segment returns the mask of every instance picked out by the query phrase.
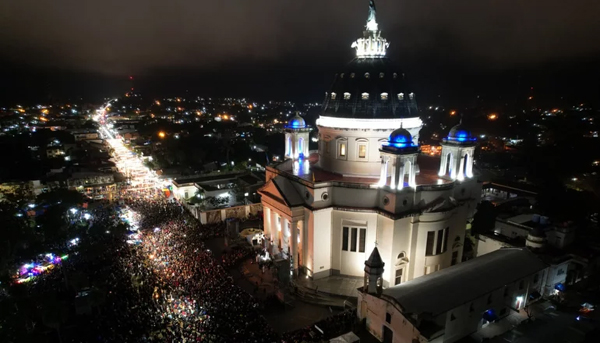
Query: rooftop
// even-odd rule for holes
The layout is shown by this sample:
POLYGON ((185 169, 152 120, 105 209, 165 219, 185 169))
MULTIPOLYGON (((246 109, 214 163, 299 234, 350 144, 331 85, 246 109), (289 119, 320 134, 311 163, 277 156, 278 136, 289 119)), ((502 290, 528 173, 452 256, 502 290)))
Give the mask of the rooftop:
MULTIPOLYGON (((306 181, 317 183, 322 182, 340 182, 352 184, 359 184, 365 186, 375 185, 379 183, 379 178, 351 177, 323 170, 315 166, 319 158, 319 154, 313 153, 308 158, 303 161, 295 162, 291 160, 287 160, 272 167, 277 170, 297 177, 306 181)), ((438 171, 440 158, 426 155, 418 155, 418 163, 420 171, 416 176, 416 185, 441 185, 453 183, 452 181, 438 177, 438 171)))
POLYGON ((547 266, 535 255, 526 249, 512 248, 504 248, 456 265, 384 290, 382 296, 394 299, 401 307, 404 313, 422 314, 427 313, 435 316, 453 309, 461 305, 472 301, 506 285, 543 270, 547 266))

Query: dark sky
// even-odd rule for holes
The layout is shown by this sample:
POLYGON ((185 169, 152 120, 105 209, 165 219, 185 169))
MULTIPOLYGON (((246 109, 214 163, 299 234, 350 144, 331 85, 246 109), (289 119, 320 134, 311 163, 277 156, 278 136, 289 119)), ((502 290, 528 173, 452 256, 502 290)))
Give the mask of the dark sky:
MULTIPOLYGON (((260 78, 259 86, 268 83, 272 88, 282 90, 282 82, 296 93, 295 78, 301 84, 315 84, 320 94, 339 66, 352 58, 351 42, 360 36, 367 14, 368 0, 322 0, 318 1, 268 0, 169 0, 69 0, 51 1, 29 0, 2 0, 0 4, 0 59, 4 75, 19 88, 22 82, 44 75, 38 86, 47 90, 62 86, 67 80, 97 80, 92 86, 104 90, 102 84, 109 88, 112 81, 134 75, 146 86, 175 82, 185 75, 185 87, 209 83, 222 90, 233 89, 256 91, 256 85, 248 79, 260 78)), ((595 73, 600 50, 597 39, 600 35, 600 0, 480 0, 378 0, 379 27, 391 43, 389 53, 412 78, 418 78, 422 88, 445 89, 452 78, 475 79, 479 76, 533 74, 542 78, 554 75, 576 75, 573 82, 595 73)))

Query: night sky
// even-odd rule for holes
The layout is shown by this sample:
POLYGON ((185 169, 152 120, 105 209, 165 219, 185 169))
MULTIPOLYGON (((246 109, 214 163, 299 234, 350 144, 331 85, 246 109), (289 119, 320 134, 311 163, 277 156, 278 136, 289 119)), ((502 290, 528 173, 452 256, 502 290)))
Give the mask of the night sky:
MULTIPOLYGON (((360 35, 367 16, 368 0, 275 1, 271 0, 168 1, 150 0, 69 0, 51 1, 25 0, 13 1, 5 0, 0 3, 0 57, 4 93, 16 94, 23 91, 46 93, 90 93, 119 91, 128 75, 136 75, 136 87, 156 92, 191 90, 221 95, 290 96, 320 97, 338 68, 354 56, 350 44, 360 35)), ((486 80, 491 84, 520 82, 555 83, 559 88, 566 83, 585 91, 594 86, 600 47, 595 40, 600 34, 600 3, 596 0, 544 0, 517 1, 509 0, 472 1, 460 0, 378 0, 377 4, 380 29, 391 44, 388 53, 430 99, 450 88, 476 92, 478 87, 488 87, 486 80)))

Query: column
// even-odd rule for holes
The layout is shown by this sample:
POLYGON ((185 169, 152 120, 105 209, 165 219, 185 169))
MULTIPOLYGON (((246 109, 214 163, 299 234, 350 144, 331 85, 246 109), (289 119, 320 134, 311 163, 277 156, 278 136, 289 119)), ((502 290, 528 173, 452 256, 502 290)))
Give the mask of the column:
POLYGON ((465 160, 464 156, 461 156, 460 159, 460 163, 458 171, 457 177, 459 180, 463 180, 464 178, 464 164, 465 160))
POLYGON ((398 167, 397 166, 397 162, 398 162, 396 158, 394 158, 392 163, 392 170, 390 186, 393 189, 397 188, 396 187, 397 181, 396 183, 397 175, 397 171, 398 167))
POLYGON ((286 218, 282 218, 282 226, 281 230, 282 236, 281 250, 285 253, 286 257, 290 252, 289 251, 289 246, 290 230, 288 227, 290 223, 288 219, 286 218))
POLYGON ((438 176, 444 176, 444 175, 446 171, 447 156, 447 152, 442 148, 441 158, 440 163, 440 167, 439 171, 438 176))
POLYGON ((469 153, 468 155, 467 153, 468 159, 467 163, 468 162, 466 166, 466 176, 470 178, 473 176, 472 171, 473 162, 473 158, 471 154, 469 153))
POLYGON ((290 229, 291 233, 291 257, 293 261, 293 269, 294 275, 297 275, 298 269, 298 223, 297 221, 293 221, 292 220, 290 229))
POLYGON ((404 162, 402 166, 401 172, 398 178, 398 184, 397 189, 400 190, 404 188, 404 181, 407 170, 406 162, 404 162))

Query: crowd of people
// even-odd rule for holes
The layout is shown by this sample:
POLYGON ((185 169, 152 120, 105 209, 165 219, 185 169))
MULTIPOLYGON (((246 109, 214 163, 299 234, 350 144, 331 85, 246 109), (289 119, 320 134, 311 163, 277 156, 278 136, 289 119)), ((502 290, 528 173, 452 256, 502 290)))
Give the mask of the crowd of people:
MULTIPOLYGON (((309 327, 283 336, 275 332, 259 313, 263 305, 236 285, 226 269, 233 267, 241 261, 253 257, 253 249, 240 247, 229 249, 218 258, 206 246, 207 240, 225 235, 226 225, 222 223, 202 225, 178 204, 167 200, 137 199, 132 198, 119 206, 135 213, 136 223, 128 223, 139 229, 139 244, 127 244, 124 238, 112 234, 102 238, 104 248, 80 253, 63 266, 63 272, 53 274, 32 285, 36 292, 46 292, 50 289, 61 289, 62 277, 69 282, 77 272, 85 274, 87 289, 92 288, 102 296, 88 296, 87 302, 76 302, 77 311, 85 312, 85 306, 92 308, 93 315, 84 315, 69 319, 71 330, 63 330, 62 342, 246 342, 253 343, 321 341, 323 337, 309 327)), ((120 217, 114 210, 114 205, 107 203, 94 208, 94 226, 109 227, 120 223, 120 217)), ((353 318, 343 315, 320 324, 329 332, 344 332, 353 318)), ((61 290, 58 299, 73 299, 73 290, 70 294, 61 290)))

